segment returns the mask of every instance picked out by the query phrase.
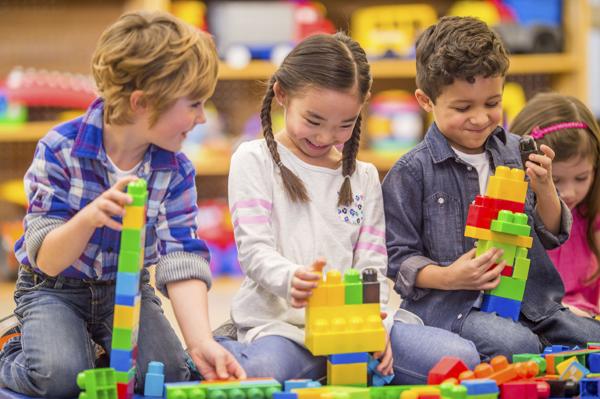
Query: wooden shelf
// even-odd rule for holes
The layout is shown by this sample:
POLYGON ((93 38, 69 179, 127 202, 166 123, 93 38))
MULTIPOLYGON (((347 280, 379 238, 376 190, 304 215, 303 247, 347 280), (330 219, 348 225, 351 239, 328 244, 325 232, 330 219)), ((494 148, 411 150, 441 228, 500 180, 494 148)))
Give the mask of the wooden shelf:
MULTIPOLYGON (((511 62, 509 72, 511 74, 557 74, 573 72, 577 67, 578 61, 574 55, 562 53, 553 53, 551 54, 541 54, 515 55, 511 56, 511 62)), ((261 80, 268 79, 275 71, 276 67, 270 61, 252 61, 246 68, 236 69, 230 67, 224 63, 220 63, 219 79, 226 80, 261 80)), ((400 60, 396 59, 384 59, 386 60, 371 61, 373 79, 405 78, 414 78, 416 74, 415 59, 400 60)))
POLYGON ((29 122, 22 125, 8 126, 0 126, 0 143, 15 142, 36 142, 46 134, 50 130, 60 122, 55 121, 45 121, 41 122, 29 122))

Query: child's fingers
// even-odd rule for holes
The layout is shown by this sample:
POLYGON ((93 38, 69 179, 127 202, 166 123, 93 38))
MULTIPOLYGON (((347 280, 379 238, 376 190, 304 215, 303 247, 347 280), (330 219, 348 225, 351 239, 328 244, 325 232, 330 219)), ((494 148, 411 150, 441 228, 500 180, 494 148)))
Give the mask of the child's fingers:
POLYGON ((319 279, 319 275, 316 273, 302 269, 300 269, 296 271, 294 278, 302 280, 311 282, 315 282, 313 287, 316 287, 316 283, 319 279))
POLYGON ((122 230, 122 224, 114 220, 109 216, 106 214, 102 214, 100 218, 101 225, 107 227, 113 230, 119 231, 122 230))
POLYGON ((321 272, 323 268, 324 268, 326 264, 326 260, 323 258, 319 258, 312 264, 311 269, 314 271, 321 272))
POLYGON ((292 280, 292 287, 297 290, 308 291, 310 291, 309 292, 317 287, 317 283, 294 277, 292 280))
POLYGON ((478 267, 482 267, 486 270, 493 264, 498 260, 498 258, 502 256, 503 252, 500 248, 491 248, 485 252, 485 253, 474 259, 478 267))
POLYGON ((102 198, 98 203, 98 209, 104 213, 113 216, 123 216, 125 213, 125 208, 110 200, 102 198))
POLYGON ((292 307, 295 308, 301 308, 305 307, 308 303, 308 301, 307 300, 303 300, 292 297, 290 302, 292 307))
POLYGON ((131 175, 121 178, 111 187, 118 190, 119 191, 125 191, 126 188, 129 183, 137 180, 138 178, 135 176, 131 175))
POLYGON ((499 285, 501 280, 500 275, 497 276, 497 277, 492 280, 485 283, 481 285, 479 289, 482 290, 491 290, 495 288, 499 285))
POLYGON ((540 151, 542 151, 543 152, 545 156, 547 156, 550 160, 551 161, 555 158, 555 154, 554 150, 550 147, 544 144, 543 143, 540 147, 540 151))
POLYGON ((459 260, 461 259, 464 260, 470 260, 474 258, 475 258, 476 252, 476 248, 474 248, 472 249, 461 256, 460 255, 459 260))
POLYGON ((530 177, 531 179, 531 174, 528 172, 532 172, 534 174, 535 178, 539 179, 546 178, 548 175, 548 169, 550 165, 545 166, 529 161, 526 163, 527 167, 527 173, 530 177))
POLYGON ((383 354, 383 355, 380 359, 380 363, 376 368, 381 374, 385 375, 389 375, 392 373, 393 365, 393 360, 392 351, 387 348, 386 346, 386 349, 383 354))

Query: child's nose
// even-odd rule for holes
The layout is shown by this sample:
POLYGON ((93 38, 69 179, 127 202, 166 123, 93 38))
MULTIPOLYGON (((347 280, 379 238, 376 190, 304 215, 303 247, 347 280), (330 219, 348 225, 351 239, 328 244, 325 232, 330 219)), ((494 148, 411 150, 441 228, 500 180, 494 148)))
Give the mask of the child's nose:
POLYGON ((195 118, 195 124, 202 124, 206 122, 206 115, 203 107, 197 111, 195 118))

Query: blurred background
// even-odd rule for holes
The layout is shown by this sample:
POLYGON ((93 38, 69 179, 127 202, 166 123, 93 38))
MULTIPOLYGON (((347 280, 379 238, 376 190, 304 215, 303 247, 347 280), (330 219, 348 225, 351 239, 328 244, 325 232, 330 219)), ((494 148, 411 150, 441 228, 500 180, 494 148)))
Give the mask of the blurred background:
MULTIPOLYGON (((214 36, 222 60, 217 88, 207 107, 208 124, 197 127, 189 134, 183 150, 196 165, 199 206, 199 235, 207 241, 212 255, 211 268, 216 281, 210 295, 211 320, 214 328, 228 318, 230 298, 240 284, 240 273, 227 204, 227 176, 230 156, 240 142, 261 136, 258 112, 265 82, 296 42, 313 33, 343 30, 358 40, 368 53, 374 78, 373 95, 364 112, 364 131, 359 159, 374 163, 383 177, 396 159, 420 141, 429 122, 418 106, 412 94, 415 88, 414 41, 420 31, 444 15, 466 15, 479 17, 497 30, 511 53, 511 64, 504 94, 504 118, 506 125, 536 92, 552 90, 579 97, 600 117, 600 0, 483 0, 461 1, 442 0, 418 1, 384 0, 260 1, 96 0, 0 0, 0 316, 13 310, 12 293, 17 267, 12 248, 22 233, 22 218, 27 207, 22 181, 24 173, 31 161, 36 143, 55 123, 80 115, 96 96, 90 73, 90 58, 100 33, 124 11, 140 9, 168 11, 214 36)), ((275 129, 283 124, 281 112, 274 108, 275 129)), ((171 306, 165 301, 166 313, 172 318, 171 306)), ((396 306, 400 300, 394 295, 391 306, 396 306)))

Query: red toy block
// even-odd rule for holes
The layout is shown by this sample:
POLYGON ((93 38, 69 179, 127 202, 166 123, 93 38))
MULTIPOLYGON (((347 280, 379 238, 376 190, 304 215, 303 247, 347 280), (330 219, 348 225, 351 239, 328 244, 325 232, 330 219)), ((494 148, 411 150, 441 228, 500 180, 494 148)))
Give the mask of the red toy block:
POLYGON ((501 275, 504 276, 508 277, 512 277, 513 272, 513 268, 514 267, 506 265, 501 272, 501 275))
POLYGON ((431 369, 428 375, 428 380, 427 384, 432 385, 437 385, 450 378, 456 378, 463 372, 469 370, 465 364, 460 358, 445 356, 431 369))
POLYGON ((488 229, 490 229, 492 221, 496 219, 499 212, 497 209, 490 208, 483 206, 477 204, 477 196, 476 199, 476 203, 469 205, 469 210, 468 212, 466 224, 477 227, 488 229))
POLYGON ((538 399, 538 395, 537 384, 535 381, 517 381, 513 382, 509 382, 505 383, 500 386, 500 399, 538 399))

